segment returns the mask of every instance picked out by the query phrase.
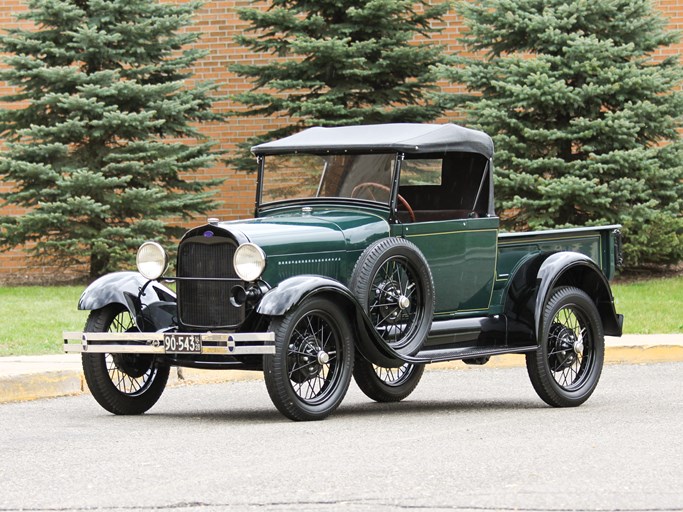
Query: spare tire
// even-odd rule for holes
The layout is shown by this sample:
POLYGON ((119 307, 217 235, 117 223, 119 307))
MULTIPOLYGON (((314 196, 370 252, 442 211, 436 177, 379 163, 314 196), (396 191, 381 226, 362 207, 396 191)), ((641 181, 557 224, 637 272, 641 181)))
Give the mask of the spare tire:
POLYGON ((375 330, 388 346, 401 355, 414 355, 422 346, 427 337, 433 318, 435 299, 433 279, 426 259, 414 244, 402 238, 391 237, 379 240, 370 245, 361 255, 356 263, 350 279, 350 288, 365 310, 375 330))

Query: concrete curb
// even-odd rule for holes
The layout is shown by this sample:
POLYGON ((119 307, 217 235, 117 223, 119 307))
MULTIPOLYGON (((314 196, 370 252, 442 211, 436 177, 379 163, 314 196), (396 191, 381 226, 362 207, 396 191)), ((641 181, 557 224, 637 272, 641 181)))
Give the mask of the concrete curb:
MULTIPOLYGON (((88 391, 81 369, 80 354, 61 354, 44 356, 21 356, 0 358, 0 403, 15 402, 80 394, 88 391)), ((683 362, 683 333, 669 335, 627 335, 620 338, 606 338, 606 349, 605 360, 606 364, 644 364, 668 362, 683 362)), ((178 386, 262 379, 262 373, 236 370, 221 371, 203 370, 184 368, 172 370, 168 386, 178 386)), ((486 367, 503 368, 524 366, 524 358, 518 355, 505 355, 492 358, 486 367)), ((442 370, 462 370, 474 368, 458 361, 429 365, 427 369, 442 370)))
MULTIPOLYGON (((80 355, 69 355, 67 356, 48 356, 45 360, 35 363, 25 360, 30 356, 19 358, 0 358, 0 371, 3 366, 9 366, 13 371, 6 375, 0 374, 0 403, 27 401, 45 398, 53 398, 81 394, 89 391, 81 368, 80 355), (17 366, 23 367, 35 365, 22 373, 17 366), (56 370, 60 365, 69 368, 62 371, 56 370), (43 367, 40 372, 36 366, 43 367)), ((258 372, 235 370, 224 371, 206 370, 200 370, 188 368, 173 368, 169 378, 168 386, 172 387, 199 384, 206 384, 235 381, 258 380, 262 378, 262 374, 258 372)))

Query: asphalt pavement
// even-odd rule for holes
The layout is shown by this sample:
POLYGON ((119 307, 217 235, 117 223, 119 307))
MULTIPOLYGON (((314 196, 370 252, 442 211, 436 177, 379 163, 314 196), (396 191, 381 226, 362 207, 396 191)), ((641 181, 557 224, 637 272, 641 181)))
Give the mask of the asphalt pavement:
MULTIPOLYGON (((0 403, 24 401, 80 394, 88 392, 82 371, 80 354, 54 354, 56 355, 0 357, 0 403)), ((664 335, 625 335, 620 338, 606 337, 605 364, 639 364, 683 361, 683 334, 666 334, 664 335)), ((262 379, 261 372, 238 371, 200 370, 183 368, 172 370, 169 385, 178 386, 200 383, 221 382, 262 379)), ((519 355, 506 355, 492 358, 487 366, 500 367, 524 366, 524 357, 519 355)), ((469 368, 460 361, 430 365, 426 368, 449 369, 464 369, 469 368)))
POLYGON ((654 364, 610 364, 605 367, 595 393, 582 407, 550 408, 537 396, 523 368, 470 367, 466 370, 426 371, 416 390, 402 403, 377 403, 367 398, 353 381, 340 407, 323 422, 292 422, 281 415, 271 403, 262 380, 170 387, 151 410, 140 416, 118 416, 107 413, 88 395, 0 404, 0 512, 517 512, 683 512, 683 443, 679 442, 683 417, 683 362, 654 364))

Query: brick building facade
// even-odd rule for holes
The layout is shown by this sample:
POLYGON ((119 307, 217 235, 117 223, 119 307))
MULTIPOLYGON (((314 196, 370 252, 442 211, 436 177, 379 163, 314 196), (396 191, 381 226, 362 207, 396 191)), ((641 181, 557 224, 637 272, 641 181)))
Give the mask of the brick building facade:
MULTIPOLYGON (((194 72, 197 80, 211 80, 220 85, 222 94, 232 94, 249 87, 248 83, 228 71, 227 65, 238 62, 257 62, 262 57, 250 54, 234 42, 234 36, 244 30, 246 25, 235 16, 235 8, 249 5, 249 0, 229 0, 225 1, 207 1, 196 15, 193 29, 201 32, 202 36, 198 46, 208 50, 210 54, 196 66, 194 72)), ((220 164, 203 172, 206 177, 220 176, 227 179, 217 195, 224 205, 211 215, 227 220, 250 215, 253 207, 255 185, 253 176, 240 173, 220 164)), ((238 143, 251 136, 275 127, 279 121, 275 119, 232 117, 227 123, 202 127, 202 132, 219 142, 219 148, 229 151, 238 143)), ((31 262, 23 250, 19 249, 0 254, 0 282, 49 281, 55 280, 55 270, 31 262)), ((433 37, 436 42, 444 45, 450 54, 460 50, 459 42, 461 23, 456 13, 452 12, 446 16, 442 33, 433 37)), ((670 21, 670 28, 683 31, 683 0, 654 0, 654 4, 670 21)), ((7 28, 18 25, 14 16, 26 8, 22 0, 0 0, 0 28, 7 28)), ((217 110, 226 111, 238 108, 226 101, 216 104, 217 110)), ((662 54, 680 54, 683 44, 663 50, 662 54)), ((13 215, 22 213, 19 209, 5 207, 0 213, 13 215)), ((7 94, 9 90, 5 84, 0 83, 0 95, 7 94)), ((0 182, 0 191, 7 190, 7 185, 0 182)), ((72 277, 63 275, 57 276, 62 279, 72 277)))

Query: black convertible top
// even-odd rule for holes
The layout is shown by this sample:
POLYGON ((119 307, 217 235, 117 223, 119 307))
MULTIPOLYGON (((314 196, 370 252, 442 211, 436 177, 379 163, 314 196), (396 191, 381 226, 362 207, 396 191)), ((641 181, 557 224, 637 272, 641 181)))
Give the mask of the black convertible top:
POLYGON ((494 151, 492 139, 483 132, 466 128, 455 124, 397 124, 386 124, 334 127, 313 127, 284 138, 252 147, 252 152, 257 155, 264 155, 303 152, 310 153, 335 153, 342 152, 365 153, 389 153, 394 152, 409 153, 462 152, 479 153, 491 159, 494 151))

